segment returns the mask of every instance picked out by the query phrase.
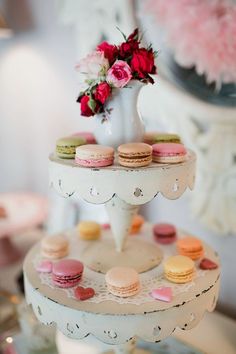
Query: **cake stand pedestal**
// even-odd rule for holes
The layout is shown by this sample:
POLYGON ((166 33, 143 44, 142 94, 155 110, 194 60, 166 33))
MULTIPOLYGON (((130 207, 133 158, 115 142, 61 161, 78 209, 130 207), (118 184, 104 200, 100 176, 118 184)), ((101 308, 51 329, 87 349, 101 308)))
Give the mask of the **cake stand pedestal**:
POLYGON ((21 256, 20 252, 14 244, 11 239, 12 237, 40 224, 46 219, 47 213, 47 203, 46 199, 36 195, 24 193, 18 193, 14 194, 8 193, 0 194, 0 206, 4 207, 6 210, 7 217, 0 219, 0 267, 10 264, 18 260, 21 256))

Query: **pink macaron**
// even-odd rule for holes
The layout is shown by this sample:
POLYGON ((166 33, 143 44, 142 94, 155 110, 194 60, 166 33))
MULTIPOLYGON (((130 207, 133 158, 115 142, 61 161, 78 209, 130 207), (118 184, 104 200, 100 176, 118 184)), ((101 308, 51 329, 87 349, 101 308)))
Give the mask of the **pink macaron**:
POLYGON ((76 150, 75 162, 81 166, 86 167, 105 167, 113 164, 114 158, 114 149, 111 147, 93 144, 89 144, 91 145, 87 145, 79 146, 76 150))
POLYGON ((53 264, 52 273, 52 279, 54 284, 59 287, 64 288, 69 288, 77 285, 81 279, 83 272, 84 267, 82 263, 80 261, 72 259, 65 259, 53 264))
POLYGON ((176 241, 177 237, 176 229, 174 225, 166 223, 160 223, 153 226, 153 233, 156 241, 161 244, 170 244, 176 241))
POLYGON ((153 151, 153 160, 154 162, 163 163, 178 163, 182 162, 186 159, 187 151, 183 144, 171 143, 160 143, 152 145, 153 151))
POLYGON ((85 131, 81 132, 78 132, 72 135, 73 136, 77 137, 81 137, 85 139, 86 140, 86 144, 97 144, 97 142, 93 133, 89 132, 84 132, 85 131))

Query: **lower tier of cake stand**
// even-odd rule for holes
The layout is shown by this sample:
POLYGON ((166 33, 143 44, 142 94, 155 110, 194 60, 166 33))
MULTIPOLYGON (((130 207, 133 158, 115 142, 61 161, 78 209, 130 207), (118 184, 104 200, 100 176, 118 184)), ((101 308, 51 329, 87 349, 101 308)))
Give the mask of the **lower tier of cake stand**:
MULTIPOLYGON (((63 335, 60 331, 56 331, 56 343, 58 354, 98 354, 115 354, 114 346, 109 346, 101 342, 94 337, 90 336, 87 337, 82 340, 73 340, 63 335)), ((202 354, 206 353, 194 346, 182 340, 178 339, 174 336, 173 336, 162 342, 158 343, 149 343, 141 341, 137 341, 137 346, 131 354, 189 354, 202 354)), ((117 348, 118 351, 122 348, 117 348)))
MULTIPOLYGON (((205 271, 199 268, 199 262, 196 262, 196 274, 192 282, 185 284, 176 284, 168 282, 163 276, 163 261, 170 256, 177 254, 176 244, 161 246, 155 242, 152 231, 153 225, 145 223, 140 234, 129 236, 128 245, 122 253, 122 263, 137 266, 137 259, 130 260, 130 249, 139 243, 153 248, 158 256, 158 262, 152 264, 150 259, 149 269, 144 272, 140 271, 141 291, 135 296, 128 298, 117 298, 107 291, 103 269, 95 271, 86 254, 90 253, 94 254, 94 248, 102 252, 103 244, 105 248, 103 259, 109 261, 105 268, 112 265, 112 257, 106 257, 107 252, 106 248, 112 238, 110 230, 103 230, 101 241, 81 241, 75 231, 69 232, 67 236, 70 242, 70 258, 83 259, 85 265, 84 272, 80 285, 84 287, 93 287, 95 291, 95 296, 85 301, 76 300, 73 289, 61 289, 52 284, 51 274, 36 273, 36 264, 42 260, 39 244, 35 245, 27 255, 24 264, 25 291, 27 302, 31 304, 38 319, 46 325, 56 324, 57 328, 66 336, 73 339, 96 338, 100 341, 111 346, 116 353, 125 354, 130 353, 134 350, 136 338, 149 342, 157 343, 172 334, 176 327, 186 330, 193 328, 198 324, 206 311, 212 311, 215 307, 218 296, 220 280, 220 267, 214 270, 205 271), (172 301, 168 303, 155 300, 150 296, 151 289, 164 286, 171 287, 173 295, 172 301)), ((204 256, 219 264, 220 263, 217 253, 203 241, 204 249, 204 256)), ((185 236, 185 232, 178 230, 178 238, 185 236)), ((141 259, 142 253, 137 256, 141 259)), ((121 257, 119 251, 117 258, 121 257)))

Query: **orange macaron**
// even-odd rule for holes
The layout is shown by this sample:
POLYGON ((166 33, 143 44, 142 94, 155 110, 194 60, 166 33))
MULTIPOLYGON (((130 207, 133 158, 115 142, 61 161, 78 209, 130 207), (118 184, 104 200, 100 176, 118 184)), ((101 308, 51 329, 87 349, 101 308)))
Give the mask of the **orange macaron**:
POLYGON ((177 241, 177 249, 179 254, 182 255, 190 257, 192 260, 196 260, 202 257, 204 253, 204 250, 202 242, 198 238, 187 236, 177 241))
POLYGON ((129 234, 130 233, 132 235, 136 234, 140 232, 141 228, 144 223, 145 220, 144 219, 141 215, 137 214, 139 215, 135 215, 133 218, 130 230, 129 234))

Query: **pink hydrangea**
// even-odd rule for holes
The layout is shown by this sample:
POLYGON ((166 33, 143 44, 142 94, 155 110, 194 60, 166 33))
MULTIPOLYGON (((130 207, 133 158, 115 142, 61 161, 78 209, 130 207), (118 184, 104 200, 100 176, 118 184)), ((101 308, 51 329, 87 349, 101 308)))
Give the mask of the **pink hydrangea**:
POLYGON ((98 79, 100 75, 105 75, 109 67, 109 63, 108 59, 104 57, 104 53, 100 51, 93 51, 92 53, 88 54, 85 58, 81 59, 77 65, 76 66, 76 71, 77 69, 80 73, 85 75, 87 80, 94 80, 98 79))
POLYGON ((177 63, 188 68, 194 66, 198 74, 205 74, 208 83, 215 82, 218 84, 236 82, 236 3, 232 0, 171 0, 167 1, 159 0, 148 0, 147 8, 156 18, 158 24, 162 25, 166 33, 169 44, 174 51, 177 63))

